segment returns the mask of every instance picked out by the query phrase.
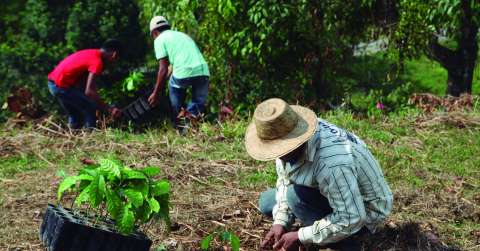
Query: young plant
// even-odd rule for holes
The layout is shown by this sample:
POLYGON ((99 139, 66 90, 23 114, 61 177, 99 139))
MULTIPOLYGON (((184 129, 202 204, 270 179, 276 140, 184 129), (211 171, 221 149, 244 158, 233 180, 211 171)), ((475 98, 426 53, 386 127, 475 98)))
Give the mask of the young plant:
POLYGON ((225 244, 230 244, 232 251, 239 251, 240 247, 240 241, 238 237, 232 232, 228 231, 224 230, 226 231, 215 231, 207 236, 203 239, 202 240, 200 244, 201 246, 201 250, 209 250, 211 241, 215 239, 216 238, 220 238, 220 241, 225 244))
POLYGON ((131 96, 142 87, 146 84, 145 80, 144 75, 142 72, 134 71, 129 74, 129 75, 123 82, 122 87, 122 91, 128 95, 131 96))
POLYGON ((91 208, 99 215, 104 215, 109 217, 114 220, 119 231, 125 234, 131 233, 137 224, 144 224, 153 219, 163 219, 170 226, 169 211, 169 183, 165 180, 156 181, 152 178, 161 172, 158 167, 148 167, 138 170, 123 166, 119 161, 108 159, 101 159, 98 164, 88 165, 79 171, 78 175, 66 177, 59 186, 57 195, 59 203, 64 193, 71 190, 76 191, 78 195, 74 201, 76 206, 87 205, 91 208))

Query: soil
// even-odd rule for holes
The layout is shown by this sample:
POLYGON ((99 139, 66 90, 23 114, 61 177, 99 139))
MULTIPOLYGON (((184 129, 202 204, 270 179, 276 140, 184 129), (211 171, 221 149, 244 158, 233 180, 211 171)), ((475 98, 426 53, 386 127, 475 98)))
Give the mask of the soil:
MULTIPOLYGON (((163 223, 152 223, 140 229, 152 239, 154 248, 162 245, 171 250, 199 250, 200 241, 210 233, 225 229, 235 233, 241 240, 241 250, 259 250, 259 244, 271 226, 272 221, 260 214, 256 205, 259 195, 267 187, 247 186, 238 182, 242 179, 239 171, 258 171, 266 167, 241 160, 212 160, 201 158, 192 158, 192 152, 199 151, 199 145, 170 146, 167 138, 154 139, 147 144, 133 141, 120 144, 98 133, 97 138, 83 134, 74 135, 62 133, 43 127, 44 133, 33 132, 0 142, 0 146, 6 151, 0 151, 0 157, 24 154, 38 153, 38 157, 46 163, 45 167, 30 171, 21 172, 9 178, 0 178, 0 250, 43 250, 38 233, 47 203, 56 203, 56 192, 60 179, 55 175, 58 170, 54 164, 42 155, 43 149, 54 149, 58 157, 69 155, 76 149, 78 158, 85 157, 78 149, 86 153, 93 150, 104 149, 122 156, 135 154, 135 159, 140 159, 143 163, 133 163, 132 167, 151 165, 160 167, 163 173, 162 177, 168 177, 172 186, 171 207, 172 231, 167 235, 163 223)), ((393 188, 395 201, 392 214, 382 228, 374 235, 366 235, 359 240, 363 250, 456 250, 450 243, 459 243, 455 234, 446 231, 448 225, 463 221, 480 222, 480 195, 469 201, 461 195, 462 187, 472 186, 468 181, 458 178, 449 190, 434 193, 438 180, 425 177, 426 183, 432 183, 430 188, 411 190, 398 186, 393 188)), ((462 241, 467 250, 480 250, 480 232, 473 230, 471 236, 463 237, 462 241)), ((212 246, 221 247, 221 243, 214 239, 212 246)), ((64 204, 70 206, 68 195, 64 204)), ((446 180, 453 177, 439 177, 446 180)), ((71 174, 76 170, 66 170, 71 174)))
MULTIPOLYGON (((163 244, 171 250, 198 250, 200 240, 210 233, 217 229, 228 228, 240 237, 242 250, 258 250, 260 241, 267 232, 272 221, 259 214, 256 205, 259 191, 240 189, 238 184, 231 182, 215 185, 203 181, 206 173, 193 175, 186 173, 171 177, 174 181, 171 216, 173 221, 171 233, 167 236, 164 232, 164 226, 160 224, 152 224, 144 230, 154 242, 153 247, 163 244)), ((18 174, 12 179, 2 180, 0 187, 2 194, 0 210, 0 225, 6 226, 0 229, 0 250, 42 250, 43 248, 38 237, 38 233, 47 202, 55 202, 55 190, 60 179, 54 175, 55 171, 51 168, 41 170, 18 174)), ((363 250, 456 250, 445 245, 437 235, 432 225, 412 222, 401 223, 391 220, 374 237, 368 236, 362 239, 363 250)), ((418 201, 418 196, 411 194, 398 197, 397 203, 408 205, 418 201)), ((211 245, 222 246, 214 241, 211 245)))

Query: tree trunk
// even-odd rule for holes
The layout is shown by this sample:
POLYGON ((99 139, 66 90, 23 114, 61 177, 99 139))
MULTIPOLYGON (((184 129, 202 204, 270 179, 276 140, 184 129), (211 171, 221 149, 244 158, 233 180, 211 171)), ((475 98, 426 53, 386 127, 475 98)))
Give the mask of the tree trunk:
POLYGON ((463 93, 471 93, 472 89, 472 85, 473 73, 474 68, 467 65, 465 65, 464 68, 460 68, 448 69, 448 75, 447 84, 446 95, 459 96, 463 93))
POLYGON ((461 20, 459 41, 458 42, 458 48, 455 50, 451 50, 439 44, 436 39, 431 43, 429 56, 440 63, 448 72, 446 95, 458 96, 464 93, 471 93, 472 87, 473 74, 477 58, 478 46, 476 39, 478 31, 478 27, 474 22, 472 18, 472 13, 469 0, 462 0, 461 7, 463 14, 461 20))

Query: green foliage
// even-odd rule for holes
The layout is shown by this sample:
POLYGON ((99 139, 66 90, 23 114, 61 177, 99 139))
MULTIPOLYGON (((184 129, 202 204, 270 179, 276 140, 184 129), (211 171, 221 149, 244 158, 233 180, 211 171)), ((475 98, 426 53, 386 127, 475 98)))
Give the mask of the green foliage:
POLYGON ((215 238, 219 238, 222 243, 229 244, 231 248, 231 250, 235 251, 239 251, 240 249, 240 241, 238 237, 232 232, 228 231, 224 230, 226 231, 215 231, 207 236, 201 240, 200 245, 201 250, 209 250, 211 241, 215 239, 215 238))
MULTIPOLYGON (((420 0, 413 1, 409 0, 403 0, 398 3, 399 19, 397 24, 393 26, 394 30, 391 34, 392 41, 391 45, 395 47, 397 53, 402 57, 416 57, 420 56, 428 49, 430 42, 435 34, 446 34, 449 38, 447 47, 454 50, 458 42, 462 32, 461 27, 461 19, 465 14, 461 7, 462 0, 430 0, 426 1, 420 0)), ((466 0, 470 5, 472 13, 472 21, 474 26, 480 27, 480 2, 472 0, 466 0)))
POLYGON ((122 91, 126 92, 127 93, 132 94, 132 92, 137 91, 142 87, 145 85, 145 81, 144 76, 142 72, 132 71, 134 72, 130 72, 130 74, 123 82, 122 91))
POLYGON ((436 0, 420 1, 402 0, 397 4, 398 14, 398 21, 390 27, 389 37, 392 56, 402 64, 409 58, 416 58, 425 55, 439 62, 449 73, 446 94, 457 96, 464 92, 472 92, 472 78, 478 55, 478 30, 480 26, 480 2, 475 0, 436 0))
POLYGON ((79 171, 79 175, 67 177, 60 183, 57 194, 59 202, 64 193, 69 190, 74 190, 79 194, 75 201, 76 205, 88 204, 95 210, 105 207, 109 216, 116 221, 118 229, 123 233, 127 234, 133 231, 136 223, 145 223, 150 221, 153 217, 162 219, 169 223, 169 183, 164 180, 156 181, 152 177, 160 173, 160 169, 156 167, 148 167, 142 170, 134 170, 128 167, 121 165, 118 161, 109 159, 101 159, 98 165, 88 166, 79 171))
POLYGON ((412 83, 406 83, 406 84, 397 86, 387 92, 382 89, 370 90, 366 96, 364 93, 358 92, 354 93, 349 97, 348 103, 351 109, 356 112, 365 113, 370 116, 376 114, 389 111, 394 111, 401 108, 406 106, 408 101, 409 96, 413 93, 412 83))
POLYGON ((221 130, 223 136, 228 139, 241 138, 244 136, 247 125, 246 123, 227 123, 229 122, 220 124, 221 130))
POLYGON ((136 70, 130 71, 129 75, 118 84, 111 85, 106 88, 101 88, 99 91, 101 97, 108 103, 114 103, 120 106, 126 105, 132 101, 148 84, 146 80, 143 72, 136 70))
POLYGON ((352 57, 352 45, 365 37, 367 28, 372 24, 370 12, 373 1, 269 1, 210 0, 206 1, 181 1, 175 4, 165 0, 157 1, 142 0, 143 11, 142 15, 145 23, 155 14, 167 16, 174 28, 187 33, 195 39, 205 56, 211 71, 211 85, 209 98, 212 103, 211 112, 218 112, 217 104, 222 100, 231 100, 235 108, 244 103, 243 111, 253 110, 255 105, 262 100, 275 96, 291 101, 301 100, 305 103, 319 104, 327 100, 335 100, 342 94, 346 87, 345 83, 338 77, 348 70, 346 60, 352 57))
MULTIPOLYGON (((37 99, 45 108, 50 109, 54 103, 47 89, 47 75, 63 58, 77 50, 89 48, 99 48, 106 39, 114 37, 121 40, 125 51, 121 56, 121 60, 112 68, 107 68, 100 84, 111 85, 126 75, 127 69, 135 67, 144 59, 146 52, 146 45, 144 33, 138 22, 139 11, 135 2, 126 0, 119 1, 115 0, 95 1, 91 0, 69 1, 33 0, 11 1, 2 1, 2 12, 8 11, 0 14, 0 27, 6 26, 5 30, 0 28, 0 88, 3 90, 0 95, 0 103, 3 103, 12 86, 21 86, 29 88, 37 99)), ((8 114, 2 110, 0 114, 0 119, 8 114)))
MULTIPOLYGON (((328 104, 338 105, 358 93, 371 96, 357 110, 368 111, 373 99, 389 99, 394 106, 405 98, 395 98, 399 92, 425 90, 437 93, 444 87, 431 87, 428 75, 419 70, 417 79, 408 79, 404 82, 384 80, 394 74, 410 74, 392 66, 398 61, 382 65, 377 62, 354 63, 364 58, 353 57, 353 47, 361 41, 386 37, 392 47, 388 56, 403 63, 409 58, 425 54, 433 34, 439 33, 448 35, 448 39, 443 43, 452 49, 458 48, 459 24, 462 14, 459 0, 397 1, 398 19, 388 33, 379 34, 374 32, 377 1, 314 1, 213 0, 197 1, 185 0, 174 2, 163 0, 116 1, 110 0, 101 1, 87 0, 61 2, 49 0, 2 1, 3 12, 0 16, 0 88, 5 91, 0 94, 0 101, 4 100, 11 86, 16 85, 27 86, 48 110, 54 103, 45 86, 46 76, 60 60, 76 50, 100 46, 106 38, 115 37, 122 41, 126 52, 117 66, 106 69, 106 73, 99 82, 101 96, 108 102, 122 106, 127 104, 149 84, 149 69, 158 65, 151 52, 153 45, 147 29, 150 18, 154 15, 165 15, 175 29, 186 32, 196 41, 210 66, 211 80, 208 113, 218 113, 220 101, 227 100, 232 103, 236 113, 244 115, 253 110, 260 101, 274 96, 283 98, 292 103, 298 101, 313 107, 328 104), (402 88, 399 84, 411 82, 412 86, 402 88), (389 82, 395 88, 385 87, 385 82, 389 82), (398 90, 396 94, 386 97, 393 90, 398 90)), ((478 1, 469 0, 472 10, 474 24, 479 25, 480 7, 478 1)), ((0 110, 0 118, 10 115, 4 110, 0 110)), ((225 134, 237 133, 227 130, 225 134)))

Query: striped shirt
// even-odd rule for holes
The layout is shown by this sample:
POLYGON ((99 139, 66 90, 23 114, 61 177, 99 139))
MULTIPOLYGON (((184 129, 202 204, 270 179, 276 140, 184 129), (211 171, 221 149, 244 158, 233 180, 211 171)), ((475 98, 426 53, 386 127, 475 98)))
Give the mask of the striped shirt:
POLYGON ((299 239, 304 244, 313 243, 322 245, 339 241, 355 233, 365 226, 374 233, 377 225, 385 220, 392 208, 393 195, 384 177, 379 164, 372 155, 363 141, 355 135, 324 120, 319 119, 315 134, 307 143, 305 154, 292 164, 276 159, 276 169, 278 177, 276 185, 276 204, 273 210, 274 224, 280 224, 288 228, 293 219, 293 215, 287 204, 286 192, 288 184, 295 184, 319 189, 320 193, 327 198, 332 209, 332 213, 308 226, 299 229, 299 239))

